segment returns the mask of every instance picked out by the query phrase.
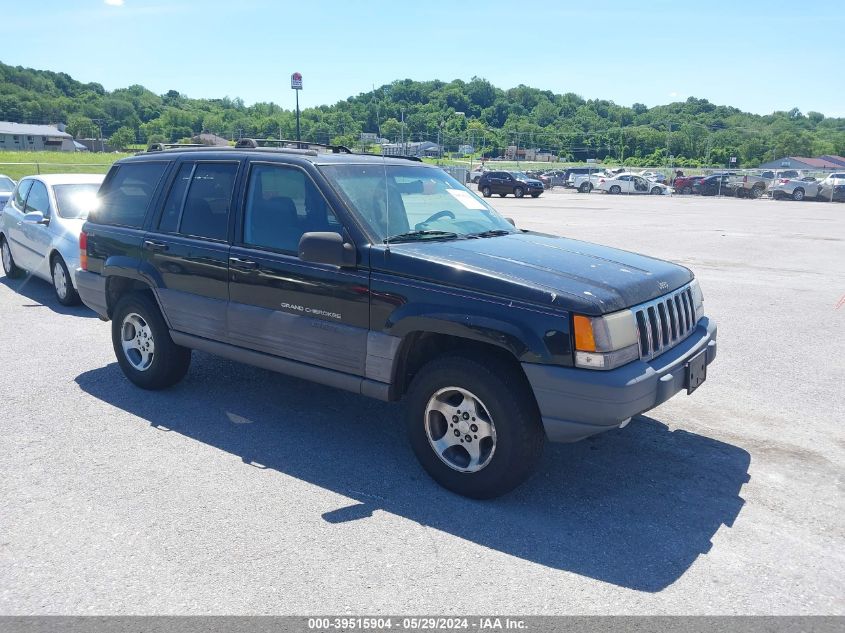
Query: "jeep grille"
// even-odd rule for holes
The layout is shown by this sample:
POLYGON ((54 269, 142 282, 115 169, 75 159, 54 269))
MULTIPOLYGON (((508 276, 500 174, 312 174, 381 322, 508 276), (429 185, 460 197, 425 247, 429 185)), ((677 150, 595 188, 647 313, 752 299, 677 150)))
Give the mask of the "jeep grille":
POLYGON ((675 346, 689 336, 695 327, 695 316, 690 286, 686 285, 680 289, 651 301, 631 308, 636 318, 639 338, 640 356, 642 360, 650 360, 675 346))

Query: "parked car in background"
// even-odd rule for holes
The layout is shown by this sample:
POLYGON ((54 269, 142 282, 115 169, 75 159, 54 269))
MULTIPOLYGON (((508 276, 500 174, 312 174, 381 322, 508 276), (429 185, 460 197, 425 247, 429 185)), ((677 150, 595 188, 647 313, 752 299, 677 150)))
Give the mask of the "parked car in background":
POLYGON ((647 171, 641 171, 638 175, 649 180, 660 183, 666 184, 667 178, 665 174, 661 172, 647 171))
POLYGON ((624 167, 612 170, 602 170, 594 172, 590 174, 571 175, 572 181, 572 186, 581 193, 590 193, 597 185, 600 180, 608 178, 613 178, 617 175, 625 172, 624 167))
POLYGON ((775 181, 769 188, 772 198, 776 200, 788 198, 798 201, 808 198, 814 198, 818 196, 820 192, 820 182, 811 176, 798 179, 782 178, 775 181))
POLYGON ((696 183, 693 184, 693 191, 703 196, 728 195, 732 195, 726 186, 728 181, 732 174, 728 173, 717 173, 706 177, 696 183))
POLYGON ((622 193, 631 194, 667 195, 672 193, 673 189, 663 184, 649 180, 637 174, 624 173, 611 177, 607 177, 599 179, 596 188, 611 194, 618 194, 622 193))
POLYGON ((481 177, 488 171, 483 166, 472 171, 468 175, 468 182, 478 183, 481 177))
POLYGON ((7 176, 0 174, 0 209, 8 200, 16 185, 14 180, 7 176))
POLYGON ((749 173, 732 175, 728 178, 725 184, 727 191, 724 193, 738 197, 752 198, 756 199, 761 197, 766 191, 772 181, 759 174, 749 173))
POLYGON ((818 197, 827 201, 845 201, 845 172, 838 172, 830 174, 819 183, 819 192, 818 197))
POLYGON ((536 198, 545 190, 542 182, 531 178, 522 172, 491 171, 484 174, 478 183, 478 189, 484 197, 489 197, 494 194, 504 197, 509 194, 521 199, 526 194, 536 198))
POLYGON ((578 176, 585 175, 593 175, 605 172, 604 168, 600 168, 596 166, 591 167, 577 167, 567 168, 564 173, 564 186, 568 188, 577 188, 576 180, 578 176))
POLYGON ((679 176, 674 179, 672 186, 676 193, 687 195, 699 192, 695 190, 695 184, 704 179, 704 176, 679 176))
POLYGON ((550 187, 554 187, 559 186, 564 187, 566 186, 567 170, 552 170, 545 173, 544 175, 548 177, 550 182, 550 187))
POLYGON ((96 195, 104 176, 99 174, 50 174, 23 178, 17 185, 9 201, 0 213, 0 250, 4 272, 9 277, 14 277, 25 271, 52 283, 58 300, 64 305, 72 305, 79 302, 75 277, 75 272, 79 265, 79 235, 89 212, 96 203, 96 195))
POLYGON ((535 170, 532 170, 524 172, 528 177, 533 179, 538 180, 542 183, 545 189, 549 189, 551 186, 551 179, 543 173, 539 171, 535 170))

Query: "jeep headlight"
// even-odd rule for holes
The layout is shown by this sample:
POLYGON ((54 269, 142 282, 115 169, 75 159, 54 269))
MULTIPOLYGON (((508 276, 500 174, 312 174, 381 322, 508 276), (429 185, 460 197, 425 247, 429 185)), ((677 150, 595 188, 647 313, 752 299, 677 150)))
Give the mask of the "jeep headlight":
POLYGON ((603 370, 611 370, 639 358, 638 333, 634 314, 628 309, 598 317, 579 315, 573 315, 573 327, 575 354, 575 363, 576 367, 603 370))
POLYGON ((703 299, 703 294, 697 279, 693 279, 690 285, 690 289, 692 298, 695 318, 695 324, 704 316, 703 299))

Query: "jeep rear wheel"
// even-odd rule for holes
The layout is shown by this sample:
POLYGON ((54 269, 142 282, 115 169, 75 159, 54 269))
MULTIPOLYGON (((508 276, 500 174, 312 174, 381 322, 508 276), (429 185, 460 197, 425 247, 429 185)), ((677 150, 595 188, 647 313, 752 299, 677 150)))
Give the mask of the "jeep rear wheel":
POLYGON ((481 499, 499 496, 511 490, 527 479, 538 464, 546 440, 535 400, 523 376, 518 375, 516 369, 492 357, 471 358, 463 355, 447 355, 429 362, 415 376, 407 395, 407 424, 411 445, 423 468, 442 486, 464 496, 481 499))
POLYGON ((143 389, 156 390, 169 387, 177 383, 183 378, 189 367, 191 358, 191 350, 174 344, 171 338, 167 327, 155 301, 148 293, 132 293, 121 298, 114 311, 112 323, 112 338, 114 350, 120 367, 129 380, 143 389))

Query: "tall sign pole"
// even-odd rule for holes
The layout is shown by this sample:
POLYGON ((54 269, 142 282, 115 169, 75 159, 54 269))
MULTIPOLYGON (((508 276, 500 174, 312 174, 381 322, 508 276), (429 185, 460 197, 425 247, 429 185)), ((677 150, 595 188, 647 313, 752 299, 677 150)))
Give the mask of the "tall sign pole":
POLYGON ((302 75, 298 72, 294 72, 291 76, 291 89, 296 90, 296 138, 298 145, 301 140, 300 119, 300 114, 298 96, 300 90, 302 90, 302 75))

